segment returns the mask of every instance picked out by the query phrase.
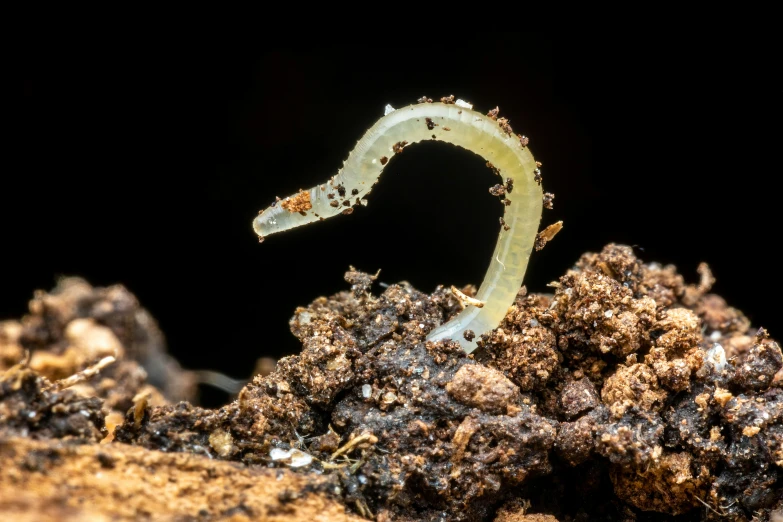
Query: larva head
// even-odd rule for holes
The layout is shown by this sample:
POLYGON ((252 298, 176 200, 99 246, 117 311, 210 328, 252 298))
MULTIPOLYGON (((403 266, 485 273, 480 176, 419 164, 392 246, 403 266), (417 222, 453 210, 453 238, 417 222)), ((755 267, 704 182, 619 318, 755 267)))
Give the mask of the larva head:
POLYGON ((252 224, 255 232, 262 239, 272 234, 284 231, 319 220, 321 215, 313 209, 310 191, 300 191, 299 193, 284 199, 279 199, 269 207, 264 210, 254 219, 252 224))
POLYGON ((281 228, 280 224, 281 210, 282 210, 279 206, 275 205, 269 207, 261 212, 254 219, 252 223, 254 232, 261 238, 267 237, 271 234, 285 230, 285 228, 281 228))

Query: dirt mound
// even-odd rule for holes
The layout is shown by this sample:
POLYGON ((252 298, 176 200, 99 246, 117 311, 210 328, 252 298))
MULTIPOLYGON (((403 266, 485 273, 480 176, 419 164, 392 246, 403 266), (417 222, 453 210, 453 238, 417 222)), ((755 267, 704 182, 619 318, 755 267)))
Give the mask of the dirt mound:
MULTIPOLYGON (((117 314, 98 315, 106 306, 82 304, 107 301, 106 289, 91 289, 46 313, 33 305, 31 317, 0 328, 0 363, 17 364, 26 349, 34 349, 31 361, 8 368, 0 379, 0 449, 13 465, 4 467, 1 509, 13 514, 52 505, 97 517, 159 516, 180 519, 294 520, 320 512, 323 520, 348 520, 350 515, 379 520, 615 521, 692 520, 769 520, 783 505, 783 400, 781 348, 764 329, 753 328, 743 314, 709 292, 713 277, 703 265, 698 285, 687 285, 673 267, 642 263, 627 246, 609 245, 599 254, 587 254, 555 284, 553 294, 527 294, 523 287, 500 327, 478 339, 479 350, 467 356, 455 341, 424 342, 425 334, 460 311, 462 304, 445 288, 426 295, 405 284, 388 286, 379 296, 370 292, 375 277, 352 270, 345 275, 353 289, 297 309, 289 325, 302 344, 301 354, 281 359, 272 373, 254 378, 229 405, 213 410, 178 401, 190 377, 159 349, 129 349, 148 321, 111 320, 117 314), (72 385, 61 380, 88 367, 112 351, 119 361, 72 385), (122 376, 160 372, 163 366, 178 386, 122 376), (100 494, 115 502, 64 502, 70 487, 84 500, 100 494), (102 458, 112 462, 105 484, 94 478, 102 458), (116 430, 104 428, 104 413, 123 413, 116 430), (119 502, 155 486, 149 502, 119 502), (203 503, 201 486, 223 500, 203 503), (169 484, 178 501, 165 502, 164 484, 169 484), (127 483, 109 475, 127 467, 127 483), (197 474, 210 480, 195 486, 197 474)), ((34 302, 46 303, 56 295, 39 295, 34 302)))

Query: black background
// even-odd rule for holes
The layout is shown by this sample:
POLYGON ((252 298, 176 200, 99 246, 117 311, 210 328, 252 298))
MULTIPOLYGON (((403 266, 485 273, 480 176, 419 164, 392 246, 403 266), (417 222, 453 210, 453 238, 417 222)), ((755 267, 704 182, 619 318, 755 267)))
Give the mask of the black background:
POLYGON ((357 140, 383 113, 384 104, 401 107, 424 95, 436 98, 453 93, 485 111, 498 105, 516 131, 531 137, 530 149, 543 164, 544 190, 556 193, 554 210, 545 211, 543 224, 564 220, 564 231, 532 259, 526 280, 529 289, 542 292, 586 251, 596 251, 610 241, 636 245, 643 260, 676 264, 688 282, 697 282, 696 265, 708 261, 717 279, 714 290, 780 339, 779 206, 781 87, 772 81, 776 66, 770 42, 706 40, 563 40, 528 34, 478 33, 454 43, 422 33, 415 46, 367 47, 360 42, 286 48, 271 46, 108 45, 58 46, 21 56, 13 106, 16 119, 0 187, 0 318, 22 316, 34 288, 51 288, 59 274, 81 275, 96 285, 124 283, 158 319, 173 353, 189 368, 215 368, 237 377, 247 377, 257 356, 292 354, 299 349, 286 324, 295 307, 348 287, 341 278, 349 265, 373 272, 380 268, 383 283, 407 280, 426 292, 441 284, 480 283, 494 247, 501 208, 486 189, 496 182, 480 158, 443 144, 416 145, 390 163, 367 206, 352 214, 269 238, 259 245, 249 223, 272 199, 324 181, 335 172, 357 140))

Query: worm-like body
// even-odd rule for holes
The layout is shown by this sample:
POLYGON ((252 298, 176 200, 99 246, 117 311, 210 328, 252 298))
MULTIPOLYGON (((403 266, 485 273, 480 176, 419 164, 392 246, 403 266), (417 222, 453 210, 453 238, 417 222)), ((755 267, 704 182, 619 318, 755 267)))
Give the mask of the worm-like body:
POLYGON ((504 193, 505 211, 496 248, 484 279, 475 298, 485 303, 483 307, 468 306, 454 318, 428 333, 427 340, 452 338, 460 342, 466 352, 471 353, 476 347, 474 342, 465 338, 464 332, 470 330, 478 336, 498 326, 512 304, 522 283, 541 219, 543 194, 537 174, 537 164, 527 147, 527 139, 513 134, 506 120, 498 119, 494 110, 487 116, 472 110, 467 104, 459 103, 422 103, 390 111, 372 126, 359 141, 338 173, 326 183, 278 201, 258 215, 253 222, 253 228, 260 238, 343 213, 350 213, 354 205, 367 203, 364 199, 378 179, 388 161, 405 146, 421 141, 433 140, 444 141, 471 151, 486 159, 503 180, 495 192, 504 193))

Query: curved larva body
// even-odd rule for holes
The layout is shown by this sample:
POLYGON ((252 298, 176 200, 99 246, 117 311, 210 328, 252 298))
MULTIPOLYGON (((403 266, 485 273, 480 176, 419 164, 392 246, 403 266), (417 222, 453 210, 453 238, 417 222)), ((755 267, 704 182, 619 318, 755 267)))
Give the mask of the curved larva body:
POLYGON ((534 244, 541 216, 543 193, 535 179, 536 163, 532 155, 516 135, 507 132, 492 118, 458 105, 439 103, 422 103, 395 110, 380 119, 359 141, 344 163, 343 168, 328 182, 274 204, 253 220, 253 228, 261 238, 302 225, 340 214, 360 202, 370 191, 388 161, 405 145, 433 139, 450 143, 476 153, 494 165, 504 182, 508 179, 514 187, 506 197, 511 202, 505 206, 504 222, 492 260, 476 297, 486 304, 481 308, 469 306, 453 319, 429 333, 428 340, 450 338, 459 341, 468 354, 476 348, 475 343, 465 340, 463 333, 468 329, 480 335, 498 326, 513 302, 522 282, 534 244))

